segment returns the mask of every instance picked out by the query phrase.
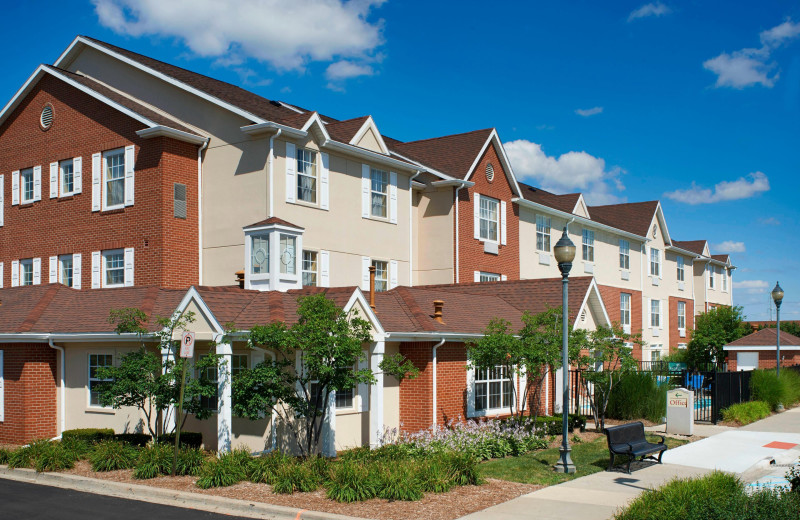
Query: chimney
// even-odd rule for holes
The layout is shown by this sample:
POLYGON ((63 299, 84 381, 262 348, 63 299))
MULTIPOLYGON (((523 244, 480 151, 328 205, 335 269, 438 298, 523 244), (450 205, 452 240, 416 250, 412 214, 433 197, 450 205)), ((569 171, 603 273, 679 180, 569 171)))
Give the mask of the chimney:
POLYGON ((243 289, 245 281, 244 270, 240 270, 235 273, 236 279, 236 281, 239 287, 243 289))
POLYGON ((444 323, 443 318, 443 312, 444 300, 433 300, 434 310, 434 320, 439 323, 444 323))
POLYGON ((375 281, 376 267, 373 265, 369 265, 369 305, 374 312, 376 310, 375 299, 375 281))

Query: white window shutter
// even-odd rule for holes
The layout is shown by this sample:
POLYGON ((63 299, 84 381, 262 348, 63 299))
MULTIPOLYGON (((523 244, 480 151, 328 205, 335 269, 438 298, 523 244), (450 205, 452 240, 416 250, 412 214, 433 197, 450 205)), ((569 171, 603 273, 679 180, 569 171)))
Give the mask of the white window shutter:
POLYGON ((4 356, 3 358, 4 351, 0 349, 0 422, 4 422, 4 356))
POLYGON ((500 201, 500 239, 501 245, 507 245, 507 205, 506 201, 500 201))
POLYGON ((321 153, 320 182, 320 207, 325 210, 329 209, 329 154, 325 153, 321 153))
POLYGON ((320 287, 330 287, 329 266, 329 259, 330 255, 328 251, 319 251, 319 263, 320 287))
POLYGON ((0 175, 0 227, 4 226, 4 175, 0 175))
POLYGON ((102 174, 101 153, 96 153, 92 155, 92 212, 100 211, 101 207, 101 203, 102 187, 101 182, 102 174))
POLYGON ((369 291, 370 287, 369 272, 369 268, 371 264, 371 261, 370 257, 362 256, 362 289, 365 291, 369 291))
POLYGON ((59 171, 58 162, 51 162, 50 165, 50 180, 49 182, 50 198, 54 198, 58 197, 59 192, 59 188, 58 175, 59 171))
POLYGON ((507 281, 507 275, 501 275, 501 281, 507 281))
POLYGON ((371 214, 370 202, 371 180, 371 173, 370 166, 366 164, 362 164, 362 218, 369 218, 371 214))
POLYGON ((285 160, 286 164, 286 202, 294 203, 296 199, 296 147, 294 144, 286 142, 286 156, 285 160))
POLYGON ((18 205, 20 202, 20 194, 19 190, 20 186, 20 171, 12 171, 12 205, 18 205))
POLYGON ((75 157, 73 160, 73 193, 78 194, 82 192, 82 157, 75 157))
POLYGON ((132 206, 134 203, 134 176, 135 154, 133 145, 130 145, 125 148, 124 158, 125 162, 125 206, 132 206))
POLYGON ((41 201, 41 174, 42 166, 36 166, 33 168, 34 184, 34 196, 33 201, 41 201))
POLYGON ((33 258, 32 262, 33 272, 33 285, 41 285, 41 258, 33 258))
POLYGON ((474 282, 480 282, 480 271, 474 271, 474 282))
POLYGON ((473 206, 474 212, 474 239, 480 239, 480 195, 476 193, 474 195, 474 202, 473 206))
POLYGON ((397 174, 396 172, 390 172, 389 201, 390 222, 396 224, 397 222, 397 174))
POLYGON ((49 283, 58 283, 58 256, 51 256, 49 259, 49 283))
POLYGON ((19 260, 14 260, 11 264, 11 287, 15 287, 19 286, 19 260))
POLYGON ((124 284, 127 288, 134 285, 134 248, 125 248, 124 253, 124 284))
POLYGON ((102 260, 100 251, 92 252, 91 263, 91 289, 97 289, 101 287, 101 262, 102 260))
POLYGON ((0 288, 1 290, 4 286, 4 263, 2 262, 0 262, 0 288))
MULTIPOLYGON (((359 403, 358 412, 365 412, 369 411, 369 393, 370 385, 362 383, 363 384, 358 384, 359 403)), ((358 370, 363 370, 369 367, 368 360, 368 351, 364 350, 362 353, 362 358, 359 359, 358 366, 358 370)))
POLYGON ((398 262, 395 260, 391 260, 389 268, 389 288, 392 289, 398 286, 398 262))
POLYGON ((82 271, 81 266, 82 256, 79 253, 73 254, 73 289, 81 289, 81 275, 82 271))

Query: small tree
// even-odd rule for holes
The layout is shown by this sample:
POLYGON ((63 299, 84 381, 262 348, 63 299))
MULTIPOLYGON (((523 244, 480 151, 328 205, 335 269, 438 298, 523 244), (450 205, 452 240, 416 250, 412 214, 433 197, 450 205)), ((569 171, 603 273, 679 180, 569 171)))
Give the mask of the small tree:
POLYGON ((720 362, 726 358, 723 346, 749 333, 748 327, 743 323, 744 318, 741 306, 718 306, 695 317, 695 328, 691 334, 691 339, 687 347, 687 361, 691 367, 696 367, 711 363, 720 362))

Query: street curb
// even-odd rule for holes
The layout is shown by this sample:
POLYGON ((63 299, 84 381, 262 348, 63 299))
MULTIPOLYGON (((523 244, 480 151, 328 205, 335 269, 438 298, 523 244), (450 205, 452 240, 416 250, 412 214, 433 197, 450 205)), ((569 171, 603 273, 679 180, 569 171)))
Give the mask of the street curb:
POLYGON ((54 473, 38 473, 30 469, 11 469, 6 466, 0 466, 0 478, 17 481, 49 486, 114 497, 148 502, 164 505, 260 519, 279 520, 367 520, 359 518, 330 513, 326 513, 269 504, 160 488, 137 484, 121 483, 73 475, 54 473))

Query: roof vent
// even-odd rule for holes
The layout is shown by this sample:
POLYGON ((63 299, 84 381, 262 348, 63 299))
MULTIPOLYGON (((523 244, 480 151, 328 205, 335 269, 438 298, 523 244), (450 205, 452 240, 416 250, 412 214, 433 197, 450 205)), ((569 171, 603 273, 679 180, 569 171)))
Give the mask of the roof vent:
POLYGON ((434 320, 439 323, 444 323, 443 318, 443 312, 444 300, 433 300, 434 310, 434 320))
POLYGON ((53 120, 53 108, 51 104, 47 103, 44 107, 41 114, 40 119, 40 123, 41 127, 45 130, 49 129, 52 124, 53 120))
POLYGON ((488 182, 492 182, 494 178, 494 169, 492 163, 487 163, 486 170, 486 175, 488 182))

